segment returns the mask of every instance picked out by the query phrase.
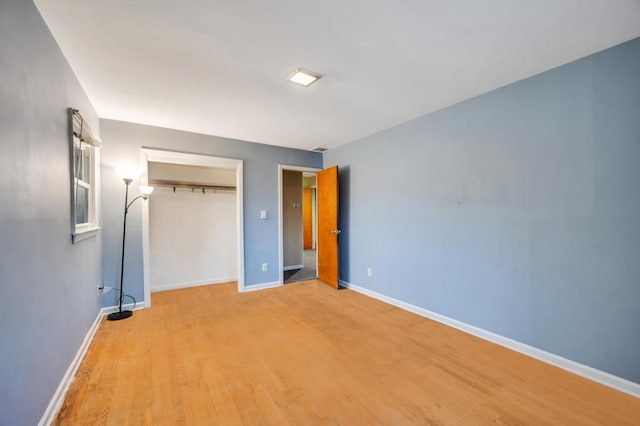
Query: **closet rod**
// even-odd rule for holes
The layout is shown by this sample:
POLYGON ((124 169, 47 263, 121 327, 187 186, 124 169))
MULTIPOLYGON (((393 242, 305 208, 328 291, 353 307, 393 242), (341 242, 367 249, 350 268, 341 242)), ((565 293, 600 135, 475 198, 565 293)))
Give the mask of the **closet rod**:
POLYGON ((198 189, 204 190, 208 189, 215 190, 236 190, 236 186, 226 185, 217 185, 197 184, 193 184, 177 182, 162 182, 157 181, 149 183, 150 186, 157 187, 181 188, 198 189))

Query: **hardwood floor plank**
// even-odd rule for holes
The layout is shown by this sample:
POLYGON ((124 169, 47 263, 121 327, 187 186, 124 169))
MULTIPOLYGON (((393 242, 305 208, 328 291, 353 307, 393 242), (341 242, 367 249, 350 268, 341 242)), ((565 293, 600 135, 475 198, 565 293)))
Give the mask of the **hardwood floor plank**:
POLYGON ((132 318, 117 322, 102 321, 54 424, 64 425, 101 424, 205 425, 396 424, 458 425, 463 424, 529 424, 640 425, 640 399, 633 397, 449 327, 348 290, 337 291, 315 280, 257 292, 238 294, 234 283, 190 288, 153 294, 153 308, 136 312, 132 318))

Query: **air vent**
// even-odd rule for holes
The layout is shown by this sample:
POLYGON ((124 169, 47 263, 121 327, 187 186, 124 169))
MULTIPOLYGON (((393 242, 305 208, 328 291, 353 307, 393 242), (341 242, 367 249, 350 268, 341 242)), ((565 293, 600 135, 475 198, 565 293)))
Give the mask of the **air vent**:
POLYGON ((323 153, 329 150, 328 148, 319 147, 315 147, 309 150, 309 151, 321 153, 323 153))

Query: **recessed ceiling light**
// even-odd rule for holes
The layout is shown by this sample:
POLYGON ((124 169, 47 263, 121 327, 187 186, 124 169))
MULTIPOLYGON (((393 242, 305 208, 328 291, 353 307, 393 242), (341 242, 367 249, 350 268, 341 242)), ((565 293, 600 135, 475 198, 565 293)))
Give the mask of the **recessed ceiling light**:
POLYGON ((316 73, 297 68, 287 77, 287 80, 301 85, 307 87, 322 77, 321 75, 316 73))

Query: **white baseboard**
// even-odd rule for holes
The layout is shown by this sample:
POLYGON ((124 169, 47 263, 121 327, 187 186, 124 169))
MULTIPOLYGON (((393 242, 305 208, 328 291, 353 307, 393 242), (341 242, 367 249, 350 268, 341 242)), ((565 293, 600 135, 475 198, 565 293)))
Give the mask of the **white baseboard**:
MULTIPOLYGON (((55 418, 64 400, 67 391, 74 379, 78 369, 83 360, 92 341, 103 316, 110 313, 118 311, 118 305, 101 308, 92 325, 86 335, 79 349, 62 379, 47 408, 37 426, 47 426, 51 424, 55 418)), ((135 309, 133 303, 123 305, 123 309, 131 309, 137 310, 146 308, 144 302, 135 303, 135 309)))
POLYGON ((103 316, 102 310, 97 316, 86 335, 75 356, 62 379, 42 417, 38 423, 39 426, 47 426, 51 424, 55 418, 64 400, 67 390, 74 379, 77 371, 84 358, 93 338, 103 316))
POLYGON ((298 264, 300 265, 296 265, 284 266, 283 269, 285 271, 293 270, 298 269, 302 269, 304 268, 304 264, 298 264))
POLYGON ((194 287, 198 286, 215 284, 226 283, 234 281, 237 281, 237 276, 229 276, 215 279, 200 281, 181 283, 169 284, 151 287, 151 292, 158 292, 178 289, 194 287))
MULTIPOLYGON (((131 303, 122 305, 123 310, 137 310, 144 309, 146 306, 144 301, 140 302, 135 303, 137 304, 131 303)), ((101 315, 109 314, 115 312, 119 311, 118 305, 112 305, 114 306, 103 307, 100 312, 101 315)))
POLYGON ((551 353, 511 339, 425 309, 365 288, 345 281, 340 281, 340 285, 346 288, 390 304, 416 314, 439 322, 478 337, 537 359, 583 377, 634 396, 640 398, 640 384, 636 383, 551 353))
POLYGON ((278 281, 273 281, 275 282, 270 282, 257 284, 253 285, 245 285, 244 292, 254 291, 266 289, 276 287, 282 286, 282 284, 278 281))

